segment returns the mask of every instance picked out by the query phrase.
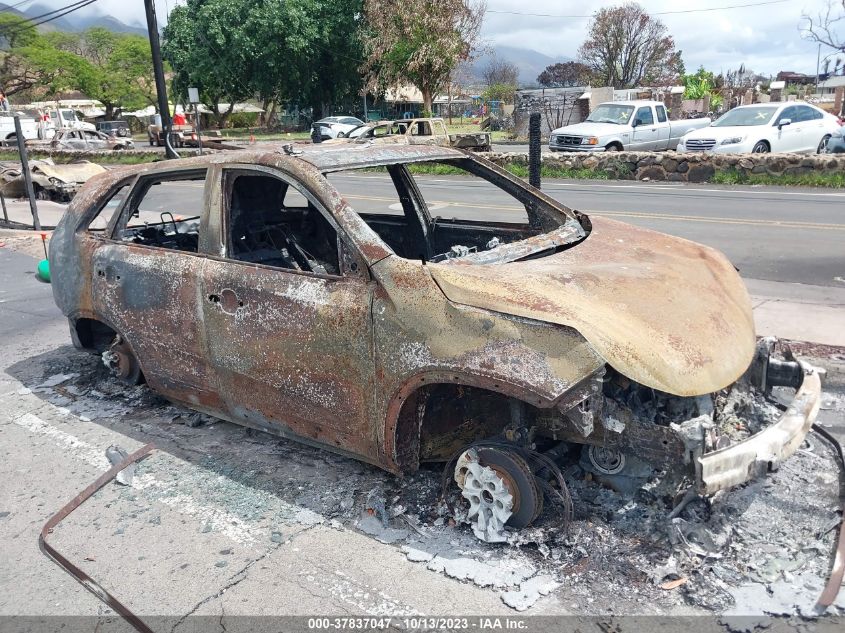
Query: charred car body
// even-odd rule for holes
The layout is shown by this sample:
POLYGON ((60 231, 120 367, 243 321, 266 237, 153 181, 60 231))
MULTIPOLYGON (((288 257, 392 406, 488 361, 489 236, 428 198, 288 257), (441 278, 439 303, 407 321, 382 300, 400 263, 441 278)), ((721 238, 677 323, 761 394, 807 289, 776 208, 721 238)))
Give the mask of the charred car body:
MULTIPOLYGON (((52 200, 58 202, 66 202, 72 199, 81 186, 91 178, 107 171, 102 166, 88 161, 76 161, 69 163, 56 164, 50 159, 34 160, 29 162, 34 192, 37 198, 43 200, 52 200)), ((0 166, 0 189, 5 197, 21 198, 26 196, 25 179, 22 173, 20 163, 0 166)))
POLYGON ((116 169, 89 182, 73 201, 51 241, 54 297, 69 322, 75 346, 101 353, 107 365, 130 383, 142 379, 164 396, 215 416, 349 454, 395 473, 413 472, 421 462, 457 460, 454 475, 469 503, 477 536, 501 541, 503 525, 525 526, 540 514, 546 484, 539 475, 549 455, 573 452, 600 474, 615 475, 638 463, 682 470, 702 495, 732 486, 774 467, 798 447, 817 413, 820 395, 819 372, 795 359, 775 360, 769 340, 757 345, 748 293, 732 265, 718 251, 692 242, 569 209, 484 159, 454 149, 420 146, 287 146, 276 151, 246 152, 116 169), (511 199, 514 220, 499 222, 432 217, 422 181, 415 180, 407 166, 419 162, 444 163, 460 169, 511 199), (746 388, 764 394, 775 384, 795 388, 793 402, 770 423, 736 435, 736 395, 746 388), (352 170, 383 168, 400 202, 377 213, 337 192, 352 170), (192 204, 177 203, 179 186, 201 193, 192 204))

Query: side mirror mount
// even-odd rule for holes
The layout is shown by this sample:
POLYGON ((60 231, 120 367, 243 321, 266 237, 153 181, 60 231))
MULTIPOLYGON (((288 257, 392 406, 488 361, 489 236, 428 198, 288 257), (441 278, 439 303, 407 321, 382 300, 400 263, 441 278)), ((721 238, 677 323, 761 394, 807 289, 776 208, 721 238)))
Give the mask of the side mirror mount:
POLYGON ((632 127, 636 127, 642 125, 643 123, 643 121, 641 119, 635 118, 632 124, 632 127))
POLYGON ((779 131, 781 129, 785 126, 792 124, 792 120, 788 118, 779 121, 778 126, 779 131))

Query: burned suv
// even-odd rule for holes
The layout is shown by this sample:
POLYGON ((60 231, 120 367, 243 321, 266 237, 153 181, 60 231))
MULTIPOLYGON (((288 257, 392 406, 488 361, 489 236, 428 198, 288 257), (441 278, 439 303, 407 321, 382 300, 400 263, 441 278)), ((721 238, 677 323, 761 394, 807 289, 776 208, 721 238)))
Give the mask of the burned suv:
POLYGON ((124 381, 141 381, 173 401, 234 422, 342 452, 395 473, 413 472, 423 461, 455 461, 454 476, 469 504, 476 534, 489 541, 502 540, 502 525, 525 526, 540 514, 545 491, 565 483, 547 481, 552 459, 576 458, 596 473, 610 477, 646 467, 679 470, 701 495, 736 485, 775 466, 797 449, 817 413, 820 395, 819 372, 799 361, 772 355, 773 341, 756 342, 749 296, 733 265, 718 251, 689 241, 571 210, 483 158, 452 149, 426 146, 287 145, 272 151, 231 153, 115 169, 90 180, 73 201, 52 239, 50 254, 55 302, 68 318, 75 346, 97 352, 124 381), (465 174, 453 180, 415 176, 419 163, 433 163, 465 174), (790 406, 777 409, 765 395, 779 384, 795 390, 790 406))

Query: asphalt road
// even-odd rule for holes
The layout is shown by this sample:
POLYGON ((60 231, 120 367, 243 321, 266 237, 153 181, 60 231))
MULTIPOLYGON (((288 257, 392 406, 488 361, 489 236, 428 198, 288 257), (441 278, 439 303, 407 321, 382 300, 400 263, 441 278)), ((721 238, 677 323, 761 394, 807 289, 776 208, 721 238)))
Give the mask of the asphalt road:
MULTIPOLYGON (((570 207, 591 214, 599 214, 710 245, 724 252, 746 278, 841 288, 845 287, 845 192, 818 189, 745 187, 735 188, 710 185, 555 180, 542 184, 546 193, 570 207)), ((435 215, 506 221, 522 211, 515 200, 509 199, 483 182, 457 177, 415 176, 435 215)), ((337 174, 330 179, 357 211, 386 211, 391 203, 396 208, 397 197, 388 177, 377 174, 337 174)))

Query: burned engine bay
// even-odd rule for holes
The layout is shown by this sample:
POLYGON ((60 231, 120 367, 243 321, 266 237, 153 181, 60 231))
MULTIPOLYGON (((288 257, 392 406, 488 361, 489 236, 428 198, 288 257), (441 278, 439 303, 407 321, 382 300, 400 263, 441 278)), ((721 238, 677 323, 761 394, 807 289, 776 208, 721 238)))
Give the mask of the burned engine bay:
MULTIPOLYGON (((789 391, 800 388, 805 372, 787 348, 776 354, 777 341, 770 337, 759 341, 754 363, 738 381, 717 393, 692 397, 680 397, 640 385, 607 366, 568 394, 554 413, 513 402, 510 413, 511 421, 501 435, 476 443, 448 462, 447 475, 454 466, 454 478, 470 506, 466 518, 478 538, 490 542, 507 541, 505 526, 526 527, 542 512, 543 498, 564 507, 564 524, 573 511, 562 472, 575 463, 599 482, 630 498, 640 487, 657 478, 677 492, 678 509, 701 494, 706 495, 731 486, 718 480, 715 485, 704 477, 702 464, 732 446, 742 446, 781 420, 787 408, 773 393, 773 389, 789 391)), ((778 462, 792 453, 780 455, 764 453, 743 465, 750 480, 775 468, 778 462)), ((424 442, 424 452, 442 451, 443 447, 424 442)))

